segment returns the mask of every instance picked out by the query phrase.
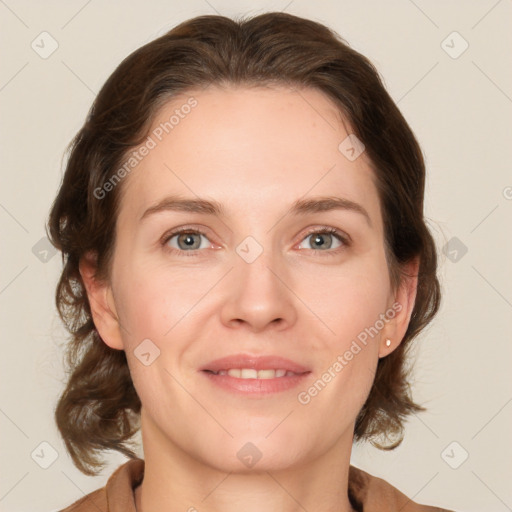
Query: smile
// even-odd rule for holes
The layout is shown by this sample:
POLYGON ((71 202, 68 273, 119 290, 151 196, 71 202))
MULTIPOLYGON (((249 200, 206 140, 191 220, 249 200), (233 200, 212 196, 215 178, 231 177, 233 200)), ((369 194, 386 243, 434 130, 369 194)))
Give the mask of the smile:
POLYGON ((229 375, 227 376, 243 379, 271 379, 284 377, 288 377, 298 375, 291 371, 284 369, 264 369, 258 370, 250 368, 231 368, 233 369, 221 370, 214 372, 210 372, 216 375, 229 375))

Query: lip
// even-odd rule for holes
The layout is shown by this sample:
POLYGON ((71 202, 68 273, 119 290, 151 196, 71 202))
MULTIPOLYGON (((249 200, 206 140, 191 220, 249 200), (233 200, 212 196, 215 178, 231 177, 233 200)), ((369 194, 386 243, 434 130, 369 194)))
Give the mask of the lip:
POLYGON ((309 369, 291 360, 277 356, 258 356, 246 354, 237 354, 214 360, 204 365, 200 370, 208 370, 216 372, 226 369, 234 369, 251 368, 256 370, 260 370, 274 368, 274 369, 281 368, 298 374, 311 371, 309 369))
POLYGON ((200 373, 206 377, 212 384, 216 385, 229 392, 246 395, 261 395, 275 393, 285 391, 297 386, 312 372, 308 368, 289 359, 276 356, 257 356, 246 354, 236 354, 209 362, 200 369, 200 373), (284 369, 295 374, 295 375, 286 376, 269 379, 245 379, 234 377, 227 375, 219 375, 212 372, 229 369, 241 369, 243 368, 249 368, 257 370, 272 369, 284 369))

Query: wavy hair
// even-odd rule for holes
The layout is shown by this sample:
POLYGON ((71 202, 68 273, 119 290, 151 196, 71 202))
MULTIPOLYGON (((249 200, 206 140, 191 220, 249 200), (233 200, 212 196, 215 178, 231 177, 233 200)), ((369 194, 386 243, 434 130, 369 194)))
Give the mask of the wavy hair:
POLYGON ((124 351, 113 350, 104 343, 95 329, 88 300, 79 270, 79 260, 91 250, 97 257, 97 279, 108 279, 116 235, 115 228, 122 187, 122 182, 100 200, 95 192, 103 188, 121 166, 129 151, 143 141, 159 108, 178 94, 210 85, 262 86, 281 85, 319 90, 332 100, 357 137, 363 142, 374 172, 384 224, 386 253, 391 282, 396 289, 404 278, 404 264, 419 257, 417 296, 409 325, 401 344, 388 356, 379 360, 373 386, 356 420, 354 436, 355 441, 369 440, 381 449, 392 449, 403 440, 404 419, 411 414, 425 409, 413 401, 410 390, 407 351, 410 343, 434 317, 440 307, 440 288, 437 276, 436 248, 423 214, 425 167, 421 150, 412 131, 386 90, 377 71, 368 59, 353 49, 336 33, 321 23, 284 13, 272 12, 249 18, 235 20, 217 15, 200 16, 183 22, 164 35, 141 47, 125 58, 108 79, 97 96, 82 127, 70 144, 64 176, 49 216, 47 231, 54 246, 62 252, 63 268, 56 290, 56 302, 59 314, 70 334, 66 355, 68 376, 66 387, 56 406, 55 420, 74 463, 84 474, 96 474, 102 467, 101 452, 114 449, 130 457, 135 457, 131 439, 140 427, 140 400, 133 386, 124 351))

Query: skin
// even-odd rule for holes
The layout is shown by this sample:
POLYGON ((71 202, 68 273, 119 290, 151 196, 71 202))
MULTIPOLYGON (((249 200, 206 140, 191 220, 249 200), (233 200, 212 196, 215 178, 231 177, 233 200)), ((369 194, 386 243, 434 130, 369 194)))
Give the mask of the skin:
MULTIPOLYGON (((192 94, 199 104, 164 137, 122 182, 122 198, 116 229, 116 244, 108 283, 94 279, 94 259, 90 255, 82 259, 80 269, 90 300, 95 324, 104 342, 114 349, 125 350, 133 381, 142 402, 142 437, 146 464, 144 480, 135 492, 137 510, 200 511, 312 510, 345 512, 352 510, 347 497, 348 473, 355 420, 371 388, 378 360, 397 348, 406 331, 416 294, 416 279, 408 279, 395 293, 392 289, 384 250, 383 223, 372 171, 365 154, 350 162, 337 148, 349 134, 335 106, 321 92, 311 89, 210 87, 170 101, 155 117, 153 128, 168 118, 192 94), (198 369, 211 360, 239 353, 280 355, 308 367, 311 372, 299 388, 257 397, 239 396, 214 386, 198 369), (402 308, 306 406, 298 402, 297 394, 312 385, 345 352, 360 332, 369 327, 397 301, 402 308), (218 201, 225 210, 225 217, 167 210, 139 219, 148 208, 170 194, 218 201), (355 211, 339 209, 297 216, 287 213, 295 199, 331 196, 347 198, 365 208, 370 220, 355 211), (194 236, 200 248, 190 255, 176 237, 161 245, 162 235, 180 226, 203 230, 206 236, 194 236), (256 260, 248 264, 235 250, 250 235, 264 250, 256 260), (159 348, 161 355, 146 367, 133 352, 145 338, 159 348), (352 239, 349 246, 324 233, 322 247, 308 233, 309 228, 335 228, 352 239), (236 453, 250 441, 263 455, 251 469, 241 462, 236 453)), ((416 261, 406 270, 416 273, 416 261)))

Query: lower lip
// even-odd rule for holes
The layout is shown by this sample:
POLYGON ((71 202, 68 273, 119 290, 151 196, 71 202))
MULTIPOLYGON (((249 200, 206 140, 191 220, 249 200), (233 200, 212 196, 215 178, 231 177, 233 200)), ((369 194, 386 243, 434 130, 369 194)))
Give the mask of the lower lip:
POLYGON ((206 371, 202 371, 203 374, 214 384, 228 391, 239 394, 246 395, 265 395, 289 390, 296 387, 303 382, 310 372, 290 376, 286 376, 270 379, 246 379, 238 378, 227 375, 219 375, 206 371))

